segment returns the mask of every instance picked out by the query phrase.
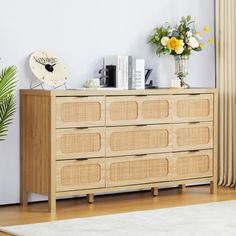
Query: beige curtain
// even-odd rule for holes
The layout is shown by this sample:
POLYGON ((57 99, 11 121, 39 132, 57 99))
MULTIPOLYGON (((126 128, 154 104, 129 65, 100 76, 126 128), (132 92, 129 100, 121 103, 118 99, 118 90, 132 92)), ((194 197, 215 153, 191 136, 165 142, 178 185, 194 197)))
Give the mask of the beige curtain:
POLYGON ((216 0, 216 53, 217 75, 217 87, 219 91, 219 160, 218 164, 219 172, 219 185, 234 187, 236 186, 236 45, 236 0, 216 0))

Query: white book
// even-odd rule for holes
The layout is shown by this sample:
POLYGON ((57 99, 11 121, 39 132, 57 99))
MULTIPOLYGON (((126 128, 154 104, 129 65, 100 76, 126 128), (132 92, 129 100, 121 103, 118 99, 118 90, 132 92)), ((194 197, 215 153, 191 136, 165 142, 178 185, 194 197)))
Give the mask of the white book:
POLYGON ((123 89, 122 74, 123 67, 122 64, 123 59, 122 56, 108 56, 104 57, 104 63, 105 67, 107 66, 111 66, 111 65, 115 67, 116 68, 115 75, 115 87, 119 89, 123 89))
POLYGON ((104 64, 105 66, 110 65, 108 66, 112 65, 115 66, 116 70, 115 74, 116 86, 114 87, 121 89, 129 89, 129 80, 132 79, 132 57, 130 56, 123 56, 117 55, 119 56, 108 56, 104 58, 104 64))
POLYGON ((135 89, 145 89, 145 60, 143 59, 136 59, 135 62, 135 89))
POLYGON ((117 62, 118 68, 116 80, 116 87, 120 89, 123 89, 123 56, 117 56, 118 58, 118 64, 117 62))
POLYGON ((124 64, 123 62, 124 67, 124 71, 123 76, 124 74, 123 81, 123 88, 125 89, 129 89, 129 72, 128 68, 129 64, 129 56, 125 56, 124 59, 124 64))

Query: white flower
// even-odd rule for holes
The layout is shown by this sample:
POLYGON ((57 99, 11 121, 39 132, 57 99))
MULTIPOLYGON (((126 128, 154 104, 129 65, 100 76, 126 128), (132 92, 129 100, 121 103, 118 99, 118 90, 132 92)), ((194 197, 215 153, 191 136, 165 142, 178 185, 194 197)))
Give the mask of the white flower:
POLYGON ((161 43, 164 47, 167 46, 168 40, 169 42, 169 37, 164 37, 161 39, 161 43))
POLYGON ((192 32, 190 31, 189 30, 186 34, 188 38, 192 37, 192 32))
POLYGON ((199 43, 195 37, 190 37, 188 43, 188 45, 192 48, 198 48, 199 47, 199 43))
POLYGON ((182 54, 184 50, 184 48, 185 47, 181 46, 179 48, 175 50, 176 54, 182 54))
POLYGON ((195 34, 195 38, 199 40, 200 40, 204 39, 199 35, 201 34, 195 34))
POLYGON ((183 45, 185 44, 183 40, 180 40, 180 41, 181 46, 185 46, 183 45))

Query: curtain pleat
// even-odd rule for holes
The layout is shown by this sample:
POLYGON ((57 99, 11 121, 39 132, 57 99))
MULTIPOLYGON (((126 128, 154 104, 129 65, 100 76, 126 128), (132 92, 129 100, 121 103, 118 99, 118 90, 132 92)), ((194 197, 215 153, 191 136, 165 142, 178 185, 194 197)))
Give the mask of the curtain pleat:
POLYGON ((216 49, 217 87, 219 91, 219 153, 219 163, 218 167, 219 173, 219 185, 234 187, 236 186, 236 80, 236 45, 235 47, 236 39, 236 0, 216 0, 216 49))

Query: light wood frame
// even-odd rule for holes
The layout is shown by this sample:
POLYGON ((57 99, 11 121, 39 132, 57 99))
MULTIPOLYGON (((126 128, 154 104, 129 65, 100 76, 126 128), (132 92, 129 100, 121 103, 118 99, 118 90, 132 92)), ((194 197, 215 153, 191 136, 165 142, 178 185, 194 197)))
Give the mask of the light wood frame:
MULTIPOLYGON (((116 90, 112 91, 83 91, 67 90, 63 91, 51 90, 20 90, 21 120, 21 134, 21 202, 25 207, 28 202, 28 193, 31 192, 48 196, 49 206, 49 212, 56 212, 56 198, 81 194, 87 194, 88 200, 91 204, 94 200, 94 194, 97 193, 150 188, 155 197, 158 193, 158 187, 179 185, 184 186, 192 183, 211 182, 211 193, 216 193, 217 187, 217 140, 218 136, 217 125, 218 108, 217 99, 217 89, 164 89, 162 90, 138 90, 120 91, 116 90), (119 97, 134 96, 141 100, 143 96, 167 96, 174 99, 177 95, 181 96, 183 95, 194 96, 200 94, 203 96, 213 96, 213 121, 211 117, 205 123, 212 123, 212 146, 207 146, 203 148, 213 149, 212 166, 212 171, 205 175, 194 176, 183 179, 174 179, 174 162, 175 158, 178 154, 172 151, 172 140, 170 140, 171 145, 169 150, 162 154, 157 153, 164 151, 152 150, 153 154, 164 155, 169 156, 171 163, 173 176, 167 180, 150 180, 151 182, 140 183, 136 182, 120 186, 102 187, 94 186, 93 188, 73 189, 66 191, 56 191, 57 182, 56 177, 56 165, 58 161, 65 161, 63 160, 57 160, 57 143, 56 110, 57 98, 66 97, 84 98, 97 97, 105 102, 107 98, 115 96, 119 97)), ((105 143, 105 154, 91 157, 88 156, 84 158, 104 158, 105 162, 110 160, 109 153, 105 143)), ((171 129, 175 127, 175 123, 180 123, 173 119, 167 124, 156 124, 171 129)), ((92 129, 115 129, 115 127, 108 128, 102 123, 92 127, 92 129)), ((131 152, 125 152, 119 155, 129 156, 135 154, 131 152)), ((68 161, 71 159, 82 158, 82 156, 69 156, 68 161)), ((81 126, 75 127, 69 127, 65 125, 65 129, 72 128, 81 128, 81 126)), ((188 151, 192 147, 188 147, 184 151, 188 151)), ((104 108, 106 113, 106 107, 104 102, 104 108)), ((139 128, 145 128, 148 126, 138 127, 139 128)), ((118 128, 116 129, 125 129, 125 127, 118 128)), ((128 125, 126 129, 131 128, 128 125)), ((124 124, 119 125, 124 127, 124 124)))

